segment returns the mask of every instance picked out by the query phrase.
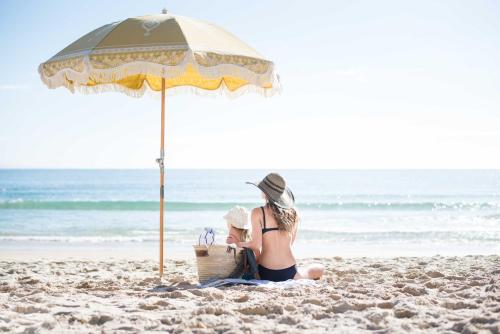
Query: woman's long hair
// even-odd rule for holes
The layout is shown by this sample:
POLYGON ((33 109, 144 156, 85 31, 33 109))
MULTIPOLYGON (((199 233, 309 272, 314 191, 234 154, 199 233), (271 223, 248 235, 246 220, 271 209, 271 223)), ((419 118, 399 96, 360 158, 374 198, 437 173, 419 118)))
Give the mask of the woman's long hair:
POLYGON ((268 207, 270 208, 275 219, 277 223, 278 229, 280 231, 284 231, 291 234, 299 220, 299 216, 297 210, 294 208, 285 209, 278 206, 271 201, 269 199, 267 202, 268 207))

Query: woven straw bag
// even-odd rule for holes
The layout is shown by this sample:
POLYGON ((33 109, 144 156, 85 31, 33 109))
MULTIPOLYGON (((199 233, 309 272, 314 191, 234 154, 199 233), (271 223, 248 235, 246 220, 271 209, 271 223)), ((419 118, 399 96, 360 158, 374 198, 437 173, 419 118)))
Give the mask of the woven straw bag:
POLYGON ((241 249, 237 250, 226 245, 212 245, 208 246, 204 245, 194 245, 199 281, 204 282, 213 279, 219 279, 228 278, 236 269, 238 265, 242 263, 242 258, 243 254, 241 249))

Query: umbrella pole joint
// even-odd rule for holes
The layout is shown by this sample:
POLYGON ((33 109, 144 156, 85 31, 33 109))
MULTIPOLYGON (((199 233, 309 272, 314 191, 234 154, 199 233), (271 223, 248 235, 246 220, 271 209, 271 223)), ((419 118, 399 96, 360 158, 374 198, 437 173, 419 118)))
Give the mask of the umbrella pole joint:
POLYGON ((160 169, 160 173, 164 173, 164 158, 165 154, 164 153, 164 149, 161 149, 160 152, 160 158, 157 158, 156 161, 158 164, 160 169))
MULTIPOLYGON (((160 158, 157 158, 156 161, 158 163, 161 175, 162 174, 164 174, 164 149, 161 149, 160 152, 160 158)), ((160 186, 160 199, 163 199, 164 197, 164 186, 162 183, 160 186)))

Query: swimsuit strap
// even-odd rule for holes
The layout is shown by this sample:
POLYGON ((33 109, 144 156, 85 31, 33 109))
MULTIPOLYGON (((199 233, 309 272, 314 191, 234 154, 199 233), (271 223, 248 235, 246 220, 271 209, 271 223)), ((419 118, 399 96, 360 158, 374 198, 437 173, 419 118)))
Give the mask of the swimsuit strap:
POLYGON ((262 206, 261 208, 263 216, 263 229, 266 229, 266 220, 264 207, 262 206))
POLYGON ((266 223, 265 212, 264 207, 261 207, 261 208, 263 215, 263 223, 262 234, 263 234, 269 231, 279 230, 279 228, 278 227, 266 228, 266 223))

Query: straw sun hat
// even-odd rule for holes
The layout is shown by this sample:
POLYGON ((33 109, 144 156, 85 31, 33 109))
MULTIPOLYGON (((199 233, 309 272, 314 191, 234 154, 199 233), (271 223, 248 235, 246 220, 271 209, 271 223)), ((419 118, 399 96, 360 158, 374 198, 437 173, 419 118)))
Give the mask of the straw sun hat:
POLYGON ((257 187, 267 196, 268 200, 272 202, 278 206, 284 209, 289 209, 294 207, 295 203, 294 195, 291 190, 287 187, 285 179, 280 175, 276 173, 270 173, 261 181, 257 183, 247 182, 247 184, 251 184, 257 187))

